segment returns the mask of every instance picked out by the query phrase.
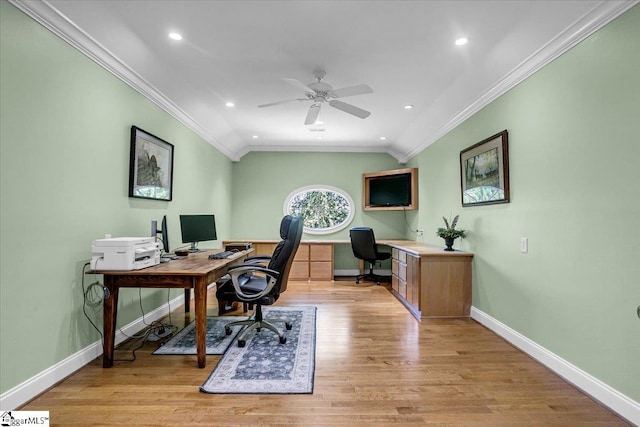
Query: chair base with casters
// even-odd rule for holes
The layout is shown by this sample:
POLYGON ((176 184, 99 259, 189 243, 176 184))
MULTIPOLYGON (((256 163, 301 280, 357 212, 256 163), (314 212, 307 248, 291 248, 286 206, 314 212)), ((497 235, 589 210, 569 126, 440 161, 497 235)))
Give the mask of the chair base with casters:
POLYGON ((390 282, 390 276, 384 276, 378 275, 373 272, 373 264, 368 264, 370 265, 369 272, 356 276, 356 284, 359 284, 360 280, 366 281, 369 280, 374 281, 379 286, 381 281, 385 283, 390 282))
POLYGON ((287 330, 292 330, 292 324, 287 319, 279 318, 272 318, 264 319, 261 305, 257 305, 253 318, 245 320, 231 322, 224 326, 226 335, 230 335, 232 332, 231 327, 239 325, 248 325, 238 339, 238 347, 244 347, 246 344, 246 340, 249 333, 255 329, 259 333, 263 327, 276 333, 279 337, 280 344, 286 344, 286 337, 283 332, 274 325, 273 322, 283 322, 287 330))

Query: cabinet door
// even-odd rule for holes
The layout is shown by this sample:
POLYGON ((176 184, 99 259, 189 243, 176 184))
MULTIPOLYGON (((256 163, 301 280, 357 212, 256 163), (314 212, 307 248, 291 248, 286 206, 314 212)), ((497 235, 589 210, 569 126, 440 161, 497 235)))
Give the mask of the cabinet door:
POLYGON ((329 261, 312 261, 309 263, 310 267, 310 280, 333 280, 333 263, 329 261))
POLYGON ((407 253, 406 260, 406 284, 407 282, 406 301, 417 309, 419 309, 420 299, 420 280, 421 276, 420 271, 420 257, 417 257, 407 253))
POLYGON ((309 265, 308 261, 301 262, 299 261, 293 261, 291 269, 289 275, 289 279, 294 280, 309 280, 309 265))
POLYGON ((292 280, 309 280, 309 244, 300 244, 297 251, 290 271, 289 278, 292 280))
POLYGON ((264 255, 271 256, 276 246, 276 243, 253 243, 254 251, 250 256, 264 255))
POLYGON ((309 247, 309 257, 310 261, 333 261, 333 244, 310 244, 309 247))

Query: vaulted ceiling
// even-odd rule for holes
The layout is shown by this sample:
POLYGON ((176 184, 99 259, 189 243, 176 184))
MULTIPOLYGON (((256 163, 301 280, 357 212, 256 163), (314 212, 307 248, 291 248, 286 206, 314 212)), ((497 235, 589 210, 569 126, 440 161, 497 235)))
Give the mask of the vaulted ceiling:
POLYGON ((340 1, 64 0, 10 0, 17 6, 152 100, 234 161, 253 150, 386 152, 404 163, 459 123, 633 5, 637 1, 340 1), (366 83, 374 92, 338 98, 371 114, 363 119, 344 111, 352 108, 329 102, 335 98, 315 99, 320 108, 316 122, 304 125, 312 100, 307 99, 305 85, 315 81, 314 71, 325 71, 324 82, 337 89, 366 83), (294 100, 260 109, 259 105, 285 100, 294 100), (183 37, 179 42, 168 37, 172 31, 183 37), (468 43, 458 46, 455 41, 464 37, 468 43))

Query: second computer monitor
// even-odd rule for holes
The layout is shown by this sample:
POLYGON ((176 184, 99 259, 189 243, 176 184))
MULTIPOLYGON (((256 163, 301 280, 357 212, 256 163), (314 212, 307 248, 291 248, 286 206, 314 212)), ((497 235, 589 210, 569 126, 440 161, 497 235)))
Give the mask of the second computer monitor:
POLYGON ((180 220, 182 239, 183 243, 190 243, 191 245, 189 249, 192 252, 196 252, 200 250, 197 248, 199 242, 206 241, 217 240, 217 236, 215 222, 215 216, 211 214, 212 215, 180 215, 180 220))

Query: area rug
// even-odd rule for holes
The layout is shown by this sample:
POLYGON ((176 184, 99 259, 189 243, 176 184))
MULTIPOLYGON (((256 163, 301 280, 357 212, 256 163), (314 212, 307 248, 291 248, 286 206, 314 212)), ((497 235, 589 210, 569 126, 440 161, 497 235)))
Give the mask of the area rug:
POLYGON ((263 308, 264 317, 287 318, 292 324, 292 329, 284 332, 288 342, 280 344, 277 335, 265 328, 258 332, 253 332, 247 338, 245 347, 240 348, 235 341, 228 349, 213 371, 200 389, 202 392, 220 394, 308 394, 313 392, 313 385, 315 364, 316 318, 316 306, 275 307, 263 308))
MULTIPOLYGON (((225 335, 225 325, 232 321, 243 320, 247 317, 233 316, 221 316, 217 317, 207 317, 206 350, 206 355, 219 355, 225 352, 243 326, 233 326, 231 335, 225 335)), ((196 355, 195 321, 186 326, 173 337, 152 353, 155 355, 196 355)))

